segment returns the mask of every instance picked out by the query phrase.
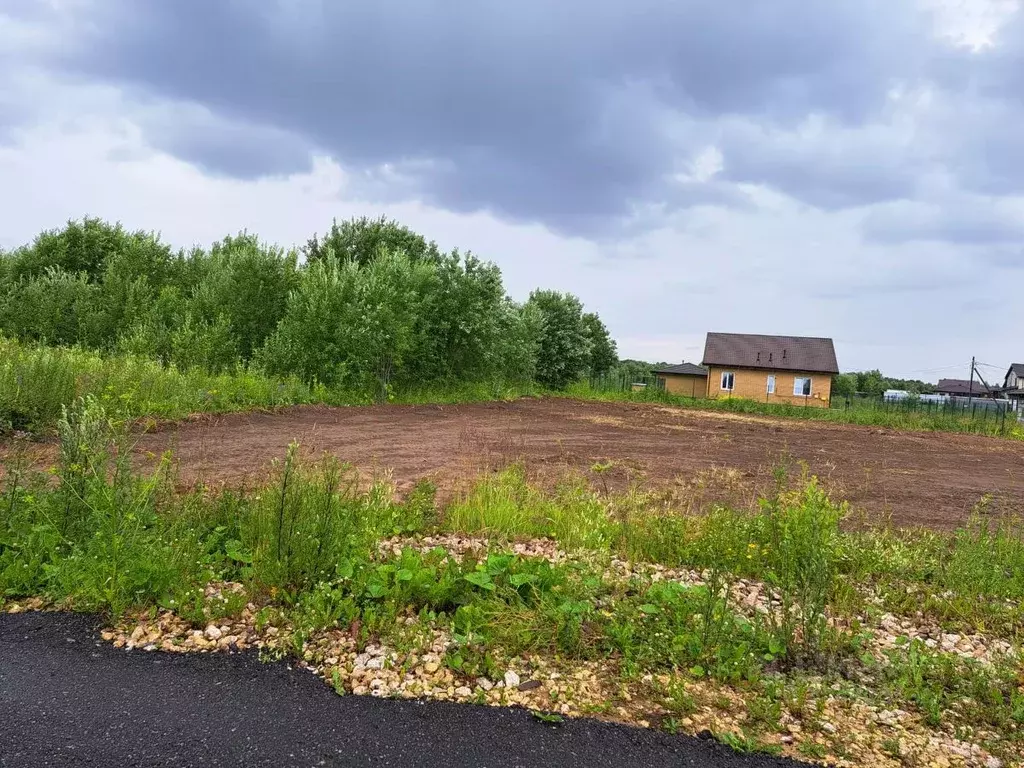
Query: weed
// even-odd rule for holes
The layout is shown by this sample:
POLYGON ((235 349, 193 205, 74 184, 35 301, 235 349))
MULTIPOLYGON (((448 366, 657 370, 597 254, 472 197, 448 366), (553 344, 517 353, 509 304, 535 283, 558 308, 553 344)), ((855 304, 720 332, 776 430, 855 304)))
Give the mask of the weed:
POLYGON ((561 715, 554 713, 549 713, 536 710, 531 710, 531 715, 536 719, 548 725, 559 725, 564 723, 564 719, 561 715))
POLYGON ((804 755, 811 758, 820 760, 825 758, 828 753, 826 747, 810 738, 805 738, 800 743, 798 747, 799 752, 804 755))

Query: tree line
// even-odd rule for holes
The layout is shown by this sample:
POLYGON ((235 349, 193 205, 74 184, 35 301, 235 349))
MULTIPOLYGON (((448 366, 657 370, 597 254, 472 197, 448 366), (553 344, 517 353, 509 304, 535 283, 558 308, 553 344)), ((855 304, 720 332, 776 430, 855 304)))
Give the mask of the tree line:
POLYGON ((936 392, 936 385, 913 379, 901 379, 884 376, 878 369, 868 371, 843 373, 834 377, 832 388, 832 397, 843 397, 860 394, 878 397, 888 390, 901 390, 916 394, 931 394, 936 392))
POLYGON ((416 232, 383 217, 335 221, 324 235, 315 235, 301 248, 285 249, 264 243, 249 232, 227 237, 209 247, 175 251, 154 233, 134 231, 93 218, 71 221, 63 228, 41 233, 32 243, 0 255, 0 334, 23 340, 145 356, 182 369, 201 368, 216 374, 244 367, 329 385, 373 390, 383 400, 394 387, 479 381, 534 382, 557 390, 585 377, 606 373, 617 361, 616 346, 603 322, 572 294, 538 289, 524 302, 513 301, 504 290, 500 268, 469 253, 445 252, 416 232))

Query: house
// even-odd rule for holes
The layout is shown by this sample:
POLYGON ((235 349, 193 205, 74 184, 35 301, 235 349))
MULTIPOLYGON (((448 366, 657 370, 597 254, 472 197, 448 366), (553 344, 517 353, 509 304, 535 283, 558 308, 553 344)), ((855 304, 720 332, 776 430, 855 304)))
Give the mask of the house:
POLYGON ((706 368, 690 363, 684 362, 678 365, 672 365, 653 370, 659 386, 667 392, 688 397, 703 398, 707 396, 707 380, 708 372, 706 368))
POLYGON ((978 397, 986 397, 992 394, 992 391, 981 382, 977 380, 947 379, 940 379, 937 386, 937 393, 941 395, 963 397, 973 396, 978 397))
POLYGON ((1024 363, 1014 363, 1009 368, 1005 378, 1001 394, 1011 402, 1011 407, 1016 411, 1021 412, 1024 408, 1024 363))
POLYGON ((707 385, 708 398, 739 397, 769 402, 828 407, 830 401, 832 377, 839 372, 833 342, 828 338, 719 333, 708 333, 702 363, 708 370, 707 385))

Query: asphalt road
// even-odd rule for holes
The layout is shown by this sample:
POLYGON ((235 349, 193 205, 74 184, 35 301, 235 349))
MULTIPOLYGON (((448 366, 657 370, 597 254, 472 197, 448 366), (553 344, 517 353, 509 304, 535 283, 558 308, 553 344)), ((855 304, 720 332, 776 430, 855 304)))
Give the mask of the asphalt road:
POLYGON ((713 768, 777 768, 798 763, 762 756, 742 756, 715 742, 581 719, 553 726, 542 723, 523 710, 339 696, 308 672, 291 669, 285 663, 264 664, 250 654, 185 655, 120 651, 96 639, 97 618, 80 614, 0 614, 0 767, 5 768, 56 766, 223 766, 412 766, 479 768, 693 766, 713 768))

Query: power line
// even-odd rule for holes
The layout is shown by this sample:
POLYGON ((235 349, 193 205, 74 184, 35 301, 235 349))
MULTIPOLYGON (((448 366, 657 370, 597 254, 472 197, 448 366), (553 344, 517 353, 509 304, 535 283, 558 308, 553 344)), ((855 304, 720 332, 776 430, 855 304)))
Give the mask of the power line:
POLYGON ((911 370, 909 373, 931 373, 949 370, 958 369, 971 366, 969 362, 964 362, 964 363, 949 365, 935 368, 911 370))

